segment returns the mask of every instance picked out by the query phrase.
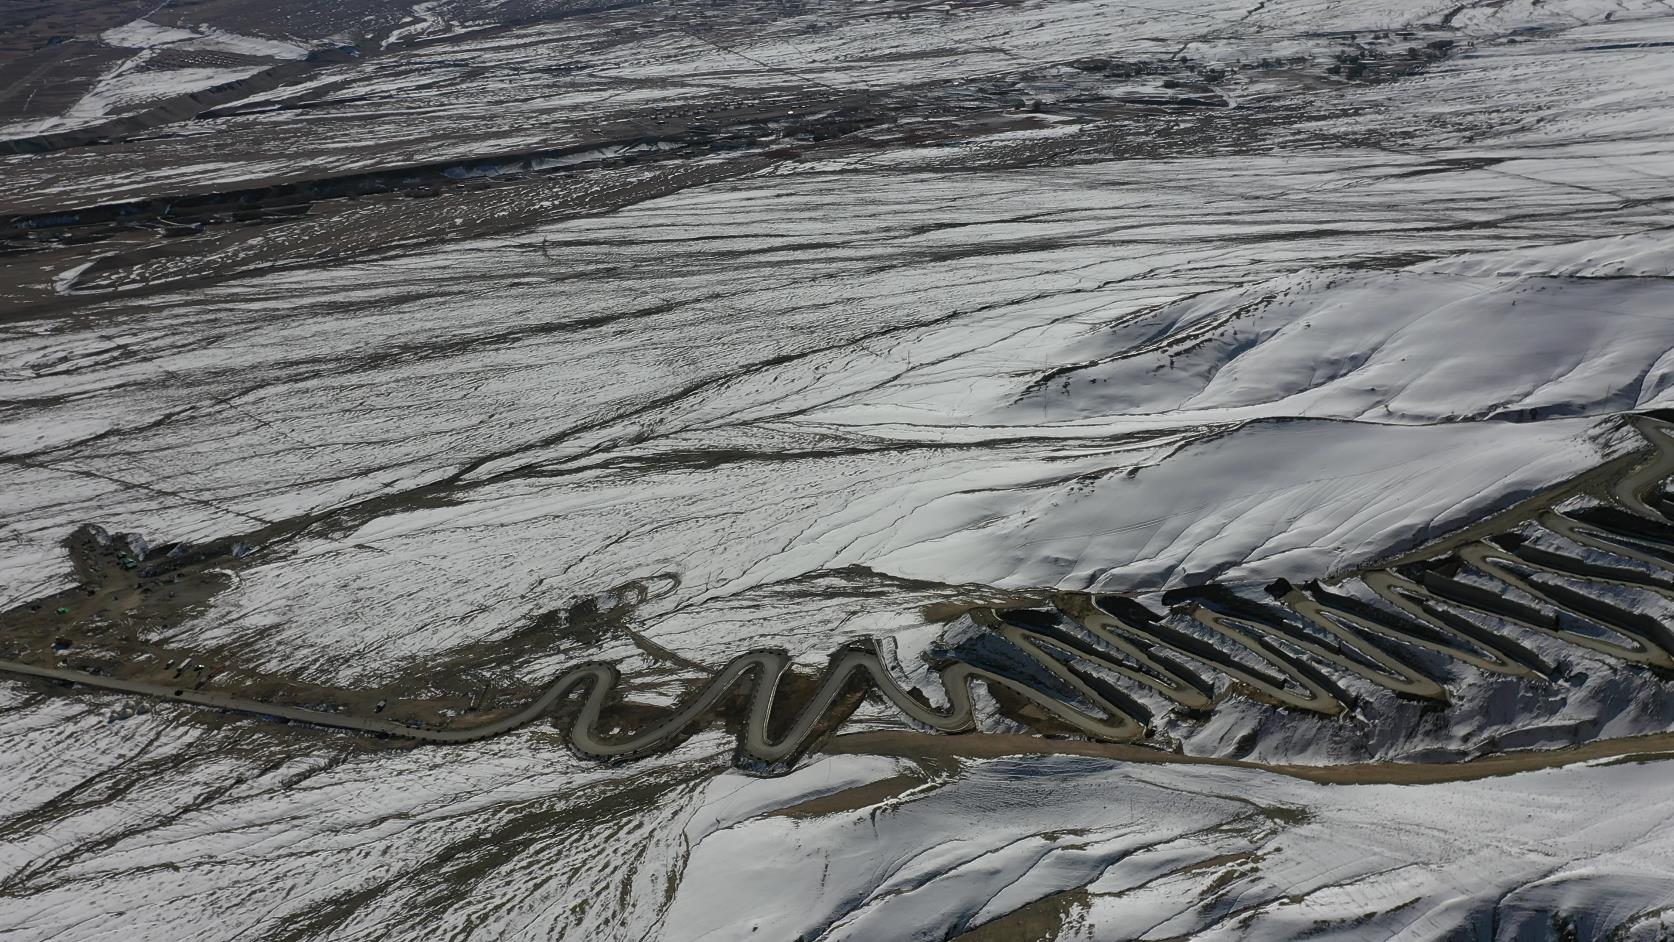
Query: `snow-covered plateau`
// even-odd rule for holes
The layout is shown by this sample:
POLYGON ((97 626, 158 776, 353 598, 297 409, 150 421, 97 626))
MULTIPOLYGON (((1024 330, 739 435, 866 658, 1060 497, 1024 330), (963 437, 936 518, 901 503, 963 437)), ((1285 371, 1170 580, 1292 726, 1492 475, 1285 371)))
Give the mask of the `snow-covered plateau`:
POLYGON ((227 0, 197 5, 29 1, 0 21, 0 941, 701 940, 1674 940, 1674 542, 1674 7, 1662 0, 747 0, 586 4, 578 0, 227 0))

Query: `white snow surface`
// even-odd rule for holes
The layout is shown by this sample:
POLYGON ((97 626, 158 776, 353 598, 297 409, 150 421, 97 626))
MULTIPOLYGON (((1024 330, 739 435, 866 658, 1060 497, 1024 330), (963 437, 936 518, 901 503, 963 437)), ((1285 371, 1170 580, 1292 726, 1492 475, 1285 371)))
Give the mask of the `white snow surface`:
POLYGON ((61 700, 10 705, 12 762, 20 774, 0 810, 20 823, 0 853, 20 900, 5 907, 8 934, 23 941, 96 935, 98 926, 120 925, 141 938, 241 939, 279 924, 336 938, 880 939, 937 940, 1018 911, 1046 913, 1000 938, 1127 939, 1551 939, 1567 924, 1582 938, 1666 939, 1674 896, 1674 831, 1664 761, 1600 762, 1477 780, 1420 785, 1316 784, 1256 769, 1142 764, 1059 756, 914 761, 863 756, 823 757, 778 780, 717 771, 719 737, 699 737, 675 754, 621 771, 584 764, 550 748, 539 731, 463 748, 347 756, 324 740, 297 747, 280 761, 257 766, 248 734, 180 724, 171 709, 117 721, 61 700), (148 773, 130 789, 110 782, 132 764, 148 773))
POLYGON ((976 762, 906 798, 815 818, 762 816, 693 836, 680 887, 652 938, 689 942, 746 937, 939 940, 1049 896, 1060 887, 1084 887, 1059 903, 1057 939, 1325 939, 1554 938, 1567 920, 1587 939, 1613 929, 1621 939, 1661 939, 1674 927, 1662 913, 1674 905, 1674 829, 1658 813, 1668 802, 1661 763, 1569 768, 1477 781, 1427 785, 1313 785, 1270 774, 1205 767, 1152 767, 1073 758, 1022 757, 976 762))
POLYGON ((242 79, 261 71, 268 66, 256 64, 227 67, 157 67, 152 63, 159 51, 226 53, 273 62, 301 59, 309 53, 309 47, 296 42, 236 34, 211 27, 200 31, 160 25, 143 17, 104 31, 97 36, 104 45, 136 51, 102 73, 88 90, 59 115, 0 124, 0 137, 23 137, 89 125, 169 99, 242 79))
MULTIPOLYGON (((886 1, 779 8, 715 34, 664 28, 633 7, 483 29, 464 4, 419 4, 380 49, 151 140, 0 158, 0 201, 20 213, 457 160, 459 180, 495 179, 499 156, 577 146, 532 168, 564 174, 545 191, 484 186, 468 200, 373 200, 167 252, 68 246, 31 270, 56 308, 18 306, 0 326, 0 607, 74 586, 62 540, 85 522, 162 541, 234 538, 291 520, 309 523, 241 563, 234 583, 162 640, 301 679, 343 685, 412 684, 440 667, 502 690, 531 686, 582 660, 617 660, 645 702, 668 703, 699 673, 656 652, 713 667, 752 647, 781 646, 812 668, 846 640, 880 637, 922 683, 931 605, 1080 589, 1142 594, 1211 579, 1252 594, 1270 580, 1336 577, 1436 538, 1641 446, 1625 417, 1673 405, 1674 14, 1657 1, 1105 3, 1068 0, 927 7, 886 1), (787 110, 929 99, 910 119, 733 173, 723 152, 685 159, 672 173, 715 176, 601 210, 590 197, 656 182, 659 164, 578 170, 584 161, 672 148, 616 142, 757 99, 787 110), (515 641, 534 618, 637 581, 659 586, 621 633, 543 639, 479 676, 458 657, 515 641), (1183 59, 1227 67, 1226 108, 1107 103, 1155 92, 1183 59), (1460 48, 1409 76, 1354 82, 1327 68, 1361 44, 1399 57, 1441 38, 1460 48), (1092 55, 1154 68, 1092 87, 1106 111, 1070 112, 1092 55), (941 134, 943 112, 994 121, 1003 132, 941 134), (999 95, 1046 98, 1045 113, 982 111, 999 95)), ((760 781, 727 770, 728 741, 712 730, 667 756, 615 768, 578 761, 545 725, 456 749, 381 749, 328 733, 162 705, 133 716, 118 697, 0 681, 0 939, 943 939, 1000 919, 1050 939, 1547 939, 1669 939, 1674 850, 1664 761, 1600 763, 1432 785, 1320 785, 1256 769, 1035 755, 993 759, 816 755, 787 778, 760 781)), ((1521 638, 1565 673, 1538 686, 1435 662, 1453 702, 1435 710, 1368 690, 1348 719, 1303 718, 1227 691, 1210 720, 1159 712, 1159 728, 1186 753, 1279 762, 1414 761, 1668 731, 1674 703, 1662 678, 1556 644, 1521 638)), ((137 20, 102 36, 132 54, 62 118, 8 136, 94 122, 249 70, 146 69, 162 49, 294 60, 300 44, 137 20)), ((868 705, 853 726, 900 733, 902 721, 868 705)))
POLYGON ((308 48, 296 42, 241 35, 210 27, 198 31, 159 25, 143 17, 118 27, 106 30, 99 36, 106 44, 120 48, 151 49, 168 46, 177 49, 228 52, 279 59, 299 59, 307 56, 308 48))

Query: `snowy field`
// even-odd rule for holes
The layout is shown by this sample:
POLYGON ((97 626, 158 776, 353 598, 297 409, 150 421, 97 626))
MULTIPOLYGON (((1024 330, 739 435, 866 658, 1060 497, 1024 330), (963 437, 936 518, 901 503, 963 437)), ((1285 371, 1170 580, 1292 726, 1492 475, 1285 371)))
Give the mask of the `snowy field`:
MULTIPOLYGON (((930 700, 935 652, 983 630, 966 612, 1120 595, 1165 613, 1164 594, 1210 585, 1256 600, 1271 582, 1354 579, 1648 448, 1633 418, 1674 407, 1674 10, 1657 0, 908 3, 904 0, 613 6, 440 2, 346 6, 319 28, 265 9, 118 17, 64 44, 90 65, 51 115, 0 96, 0 654, 179 680, 188 659, 208 689, 350 691, 368 712, 407 698, 490 713, 581 662, 617 663, 634 703, 667 707, 744 651, 779 648, 810 672, 846 643, 874 642, 930 700), (121 597, 78 559, 71 535, 88 523, 164 546, 220 546, 195 588, 137 582, 121 597)), ((1353 680, 1343 716, 1310 715, 1218 677, 1207 713, 1129 690, 1156 713, 1155 763, 1078 750, 983 698, 977 734, 935 738, 874 699, 783 778, 732 769, 732 736, 715 726, 663 756, 616 766, 581 760, 546 722, 476 743, 424 747, 11 676, 0 681, 0 940, 1161 939, 1674 939, 1674 836, 1663 754, 1674 716, 1666 672, 1472 614, 1552 668, 1537 678, 1424 659, 1446 696, 1423 703, 1353 680), (1621 755, 1564 752, 1489 776, 1459 761, 1517 750, 1587 749, 1615 742, 1621 755), (1313 780, 1289 767, 1356 769, 1353 779, 1313 780)), ((1644 620, 1674 619, 1673 586, 1609 597, 1644 620)))

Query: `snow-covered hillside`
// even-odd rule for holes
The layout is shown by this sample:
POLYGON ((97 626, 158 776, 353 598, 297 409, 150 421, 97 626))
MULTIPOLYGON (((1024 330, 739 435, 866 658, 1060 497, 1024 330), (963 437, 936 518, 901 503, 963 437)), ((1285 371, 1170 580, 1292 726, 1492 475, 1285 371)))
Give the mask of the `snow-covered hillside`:
POLYGON ((78 30, 0 60, 23 93, 0 97, 0 662, 81 673, 81 688, 15 670, 0 680, 0 939, 289 939, 1659 939, 1674 931, 1662 758, 1674 729, 1674 693, 1659 660, 1582 641, 1674 617, 1662 492, 1616 485, 1656 456, 1653 417, 1674 404, 1674 12, 1658 0, 1295 0, 613 4, 360 1, 314 7, 230 3, 195 14, 89 4, 78 30), (1027 674, 994 640, 1009 618, 1073 619, 1120 598, 1229 660, 1144 638, 1137 652, 1202 676, 1202 708, 1072 656, 1148 718, 1140 744, 1094 744, 978 682, 972 735, 935 737, 876 694, 776 779, 732 769, 733 737, 718 724, 650 759, 604 766, 573 754, 567 714, 468 743, 424 746, 261 716, 260 703, 380 723, 493 724, 576 665, 610 662, 622 670, 622 734, 692 695, 736 656, 770 647, 811 673, 859 644, 936 707, 945 659, 1027 674), (1442 693, 1410 696, 1283 638, 1275 644, 1342 709, 1303 710, 1236 675, 1261 656, 1189 611, 1200 591, 1271 609, 1287 585, 1325 587, 1394 615, 1375 579, 1420 579, 1414 565, 1500 603, 1423 600, 1538 666, 1497 671, 1399 638, 1378 640, 1442 693), (1588 570, 1521 585, 1458 561, 1484 536, 1588 570), (1564 536, 1563 520, 1611 523, 1628 555, 1564 536), (1533 628, 1492 604, 1538 609, 1533 628))

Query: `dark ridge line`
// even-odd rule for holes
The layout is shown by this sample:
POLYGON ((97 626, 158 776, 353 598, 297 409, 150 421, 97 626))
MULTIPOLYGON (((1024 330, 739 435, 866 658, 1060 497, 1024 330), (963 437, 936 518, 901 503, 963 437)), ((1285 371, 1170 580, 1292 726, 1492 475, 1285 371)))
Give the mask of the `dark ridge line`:
MULTIPOLYGON (((163 196, 59 210, 14 215, 6 218, 0 237, 14 237, 36 231, 165 218, 178 222, 219 212, 262 209, 330 199, 376 195, 408 189, 530 171, 518 169, 518 165, 616 146, 631 147, 665 142, 657 137, 641 137, 581 142, 565 146, 419 164, 333 176, 179 196, 163 196)), ((641 154, 625 154, 620 157, 600 160, 604 165, 637 162, 623 158, 650 156, 641 154)))
POLYGON ((238 210, 273 209, 322 200, 366 196, 519 175, 536 175, 681 159, 710 152, 719 144, 753 145, 762 152, 791 156, 797 143, 824 141, 891 122, 889 116, 869 115, 843 101, 833 101, 818 117, 786 124, 783 142, 777 147, 762 146, 752 135, 761 121, 741 120, 735 124, 682 136, 677 126, 666 136, 646 132, 530 149, 512 150, 201 193, 159 196, 8 215, 0 220, 0 239, 15 239, 31 232, 161 219, 185 224, 196 217, 238 210), (551 168, 534 168, 532 164, 608 148, 640 148, 662 144, 677 146, 649 152, 636 151, 551 168))
POLYGON ((78 147, 106 144, 168 124, 192 118, 206 111, 295 82, 321 67, 349 62, 359 57, 359 50, 353 45, 312 51, 303 60, 281 63, 246 77, 219 84, 201 91, 172 97, 139 112, 84 127, 15 138, 0 139, 0 155, 38 154, 78 147))

